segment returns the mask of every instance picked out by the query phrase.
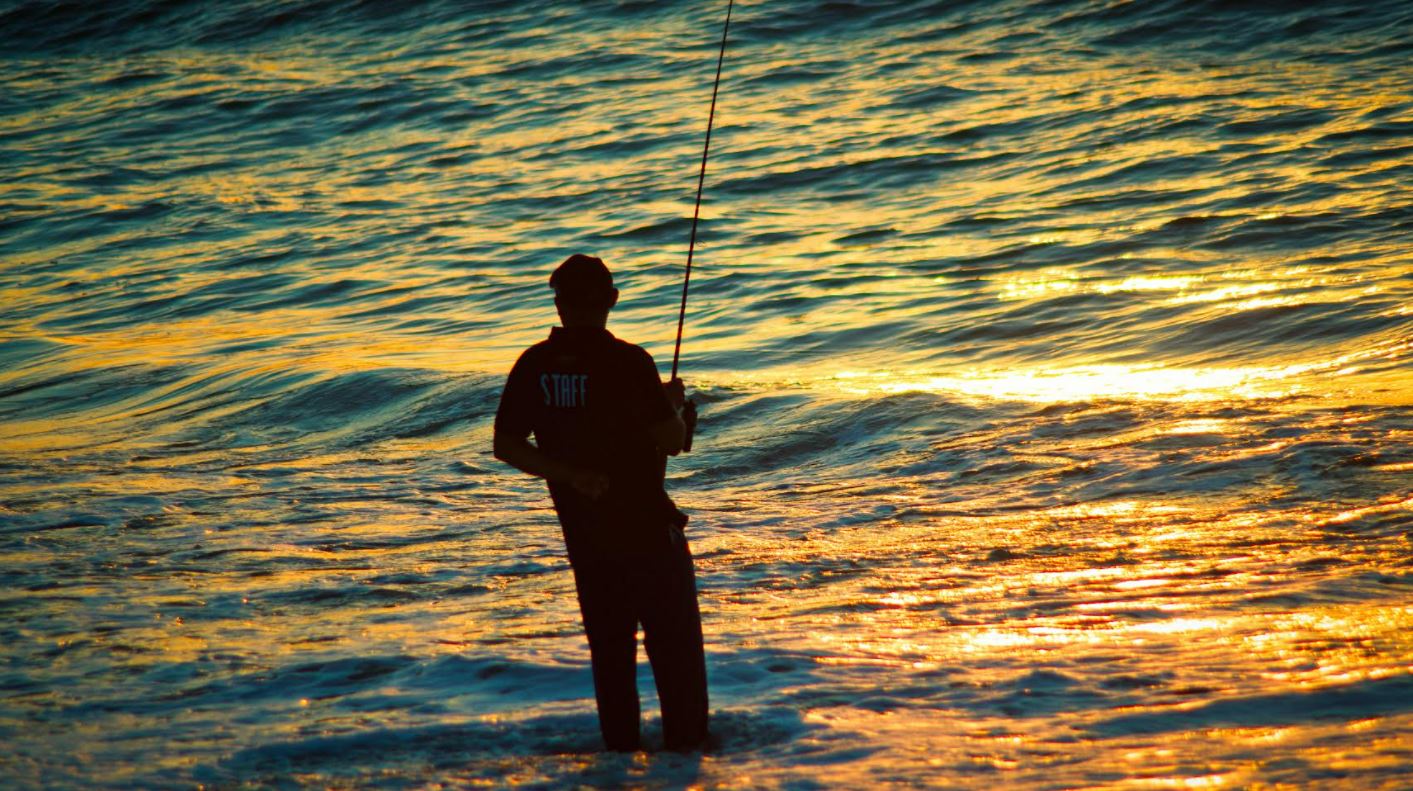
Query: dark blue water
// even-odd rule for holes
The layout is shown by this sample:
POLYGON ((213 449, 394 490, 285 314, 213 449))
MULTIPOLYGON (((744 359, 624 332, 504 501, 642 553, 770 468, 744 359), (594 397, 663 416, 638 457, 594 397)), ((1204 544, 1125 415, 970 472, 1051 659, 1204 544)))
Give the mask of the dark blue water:
POLYGON ((693 515, 719 749, 703 757, 599 755, 586 651, 555 521, 542 487, 490 458, 490 422, 508 365, 553 323, 547 272, 572 251, 603 256, 624 292, 609 329, 651 350, 666 374, 723 7, 681 3, 113 2, 0 3, 0 581, 0 771, 14 787, 593 785, 796 787, 1179 787, 1276 785, 1393 788, 1408 785, 1413 712, 1409 673, 1413 343, 1413 10, 1402 3, 1118 2, 761 2, 736 7, 713 140, 682 365, 704 413, 697 449, 672 464, 670 487, 693 515))

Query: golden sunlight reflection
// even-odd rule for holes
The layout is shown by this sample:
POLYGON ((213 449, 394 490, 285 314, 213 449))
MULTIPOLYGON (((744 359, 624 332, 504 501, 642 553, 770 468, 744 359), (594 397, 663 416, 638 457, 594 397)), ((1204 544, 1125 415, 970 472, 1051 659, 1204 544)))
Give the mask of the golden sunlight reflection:
POLYGON ((1094 287, 1096 291, 1104 294, 1122 292, 1157 291, 1180 291, 1201 282, 1201 277, 1192 275, 1156 276, 1131 276, 1115 283, 1100 283, 1094 287))
MULTIPOLYGON (((914 370, 842 370, 827 376, 838 391, 858 395, 922 392, 976 398, 1053 403, 1080 402, 1105 399, 1127 399, 1190 402, 1282 398, 1305 393, 1331 394, 1341 377, 1362 374, 1364 364, 1398 359, 1408 352, 1409 342, 1395 342, 1352 352, 1323 360, 1295 362, 1283 365, 1218 367, 1106 364, 1046 367, 1040 366, 999 369, 971 369, 945 374, 914 370)), ((1370 396, 1376 389, 1382 400, 1397 402, 1412 395, 1400 373, 1369 379, 1370 396)), ((1173 432, 1220 431, 1220 427, 1211 421, 1184 424, 1173 432)))
POLYGON ((1231 421, 1219 419, 1190 419, 1178 423, 1167 428, 1165 433, 1172 434, 1220 434, 1229 432, 1232 427, 1231 421))
POLYGON ((1052 298, 1068 294, 1093 293, 1103 295, 1150 292, 1170 294, 1162 304, 1225 303, 1226 308, 1235 312, 1279 305, 1290 305, 1335 299, 1350 288, 1358 287, 1360 294, 1366 297, 1379 291, 1379 286, 1362 285, 1360 277, 1317 273, 1307 266, 1275 267, 1259 270, 1221 270, 1176 274, 1143 274, 1114 278, 1074 267, 1056 267, 997 275, 993 279, 1002 301, 1020 301, 1052 298))
POLYGON ((925 392, 997 399, 1054 403, 1123 398, 1196 401, 1241 398, 1280 397, 1294 392, 1297 388, 1285 380, 1309 370, 1312 366, 1210 368, 1150 367, 1109 364, 1068 368, 978 372, 950 376, 902 375, 883 372, 841 372, 835 377, 841 390, 855 394, 925 392))
MULTIPOLYGON (((1394 514, 1400 511, 1405 511, 1413 513, 1413 497, 1409 497, 1346 510, 1326 519, 1322 523, 1327 525, 1348 523, 1361 518, 1383 514, 1394 514)), ((1386 465, 1385 469, 1392 471, 1401 471, 1413 468, 1413 463, 1386 465)))

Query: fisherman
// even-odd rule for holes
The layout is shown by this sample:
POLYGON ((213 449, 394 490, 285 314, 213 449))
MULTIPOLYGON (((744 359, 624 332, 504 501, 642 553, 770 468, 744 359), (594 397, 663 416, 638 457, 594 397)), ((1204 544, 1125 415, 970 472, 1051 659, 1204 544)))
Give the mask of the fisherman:
POLYGON ((509 374, 495 420, 494 456, 526 473, 545 478, 562 527, 589 646, 601 730, 607 750, 633 752, 640 748, 639 703, 636 681, 637 628, 640 623, 661 705, 665 748, 677 751, 701 750, 707 738, 707 682, 693 562, 683 530, 687 519, 664 491, 665 458, 689 447, 690 428, 684 420, 684 384, 675 378, 663 385, 652 357, 642 348, 618 339, 606 329, 607 317, 619 298, 610 271, 599 258, 577 254, 564 261, 549 278, 561 324, 520 356, 509 374))

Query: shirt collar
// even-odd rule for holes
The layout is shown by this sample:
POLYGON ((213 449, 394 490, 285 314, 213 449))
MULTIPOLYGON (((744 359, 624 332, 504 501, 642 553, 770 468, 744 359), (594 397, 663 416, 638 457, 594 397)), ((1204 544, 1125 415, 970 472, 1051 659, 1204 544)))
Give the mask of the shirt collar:
POLYGON ((578 341, 596 339, 613 339, 614 337, 606 328, 596 327, 569 327, 556 326, 551 328, 549 341, 578 341))

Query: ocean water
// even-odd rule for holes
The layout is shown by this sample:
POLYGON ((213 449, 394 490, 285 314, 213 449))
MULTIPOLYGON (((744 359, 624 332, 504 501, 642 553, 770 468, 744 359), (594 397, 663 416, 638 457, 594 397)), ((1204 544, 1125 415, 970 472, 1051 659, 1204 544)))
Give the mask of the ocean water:
MULTIPOLYGON (((546 275, 572 251, 604 256, 624 292, 609 329, 653 352, 666 375, 723 5, 679 2, 530 3, 114 0, 0 3, 0 774, 6 787, 548 787, 1407 788, 1413 780, 1413 10, 1406 3, 1047 0, 738 3, 723 77, 681 366, 703 412, 695 450, 671 462, 669 488, 692 516, 718 745, 703 755, 600 755, 587 652, 555 519, 541 485, 490 458, 490 421, 510 362, 554 323, 546 275)), ((648 668, 642 667, 648 745, 661 744, 648 668)))

